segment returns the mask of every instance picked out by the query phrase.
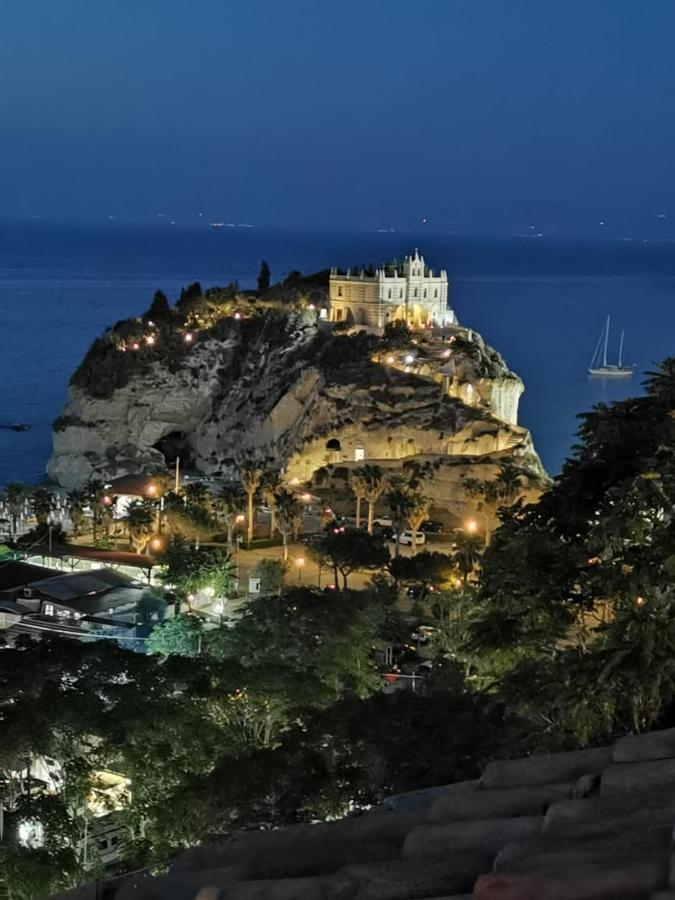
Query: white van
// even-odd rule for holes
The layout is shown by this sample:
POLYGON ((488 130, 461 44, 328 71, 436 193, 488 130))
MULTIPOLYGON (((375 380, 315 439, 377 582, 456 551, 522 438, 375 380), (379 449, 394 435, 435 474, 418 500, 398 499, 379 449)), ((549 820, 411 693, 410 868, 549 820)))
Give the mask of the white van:
MULTIPOLYGON (((413 530, 407 529, 392 540, 397 541, 402 546, 413 546, 413 530)), ((423 546, 426 542, 426 537, 424 533, 418 530, 414 538, 414 546, 423 546)))

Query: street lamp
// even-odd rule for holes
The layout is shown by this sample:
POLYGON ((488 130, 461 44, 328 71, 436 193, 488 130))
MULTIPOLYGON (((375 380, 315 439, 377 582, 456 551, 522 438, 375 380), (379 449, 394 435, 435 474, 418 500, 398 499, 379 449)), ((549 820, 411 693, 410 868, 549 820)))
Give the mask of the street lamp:
POLYGON ((465 526, 465 530, 470 534, 474 534, 477 532, 478 528, 477 522, 473 519, 471 519, 466 522, 465 526))
POLYGON ((305 560, 304 557, 297 557, 295 560, 295 564, 298 570, 298 583, 302 583, 302 570, 305 564, 305 560))

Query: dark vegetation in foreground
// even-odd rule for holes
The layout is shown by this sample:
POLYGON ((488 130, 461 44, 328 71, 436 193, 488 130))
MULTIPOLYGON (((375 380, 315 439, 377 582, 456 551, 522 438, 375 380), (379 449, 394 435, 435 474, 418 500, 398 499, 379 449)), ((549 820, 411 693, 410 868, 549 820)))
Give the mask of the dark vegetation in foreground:
POLYGON ((675 716, 675 359, 668 359, 646 380, 647 396, 597 408, 582 416, 578 442, 560 477, 535 505, 507 508, 476 573, 426 597, 425 621, 434 626, 435 664, 419 692, 382 693, 376 652, 386 644, 409 640, 410 628, 398 612, 391 578, 377 575, 368 591, 320 591, 298 587, 255 600, 235 627, 203 631, 193 617, 183 616, 153 631, 146 655, 123 651, 112 642, 49 642, 0 653, 0 769, 7 770, 34 754, 52 755, 65 760, 67 775, 63 798, 43 804, 49 842, 44 851, 18 850, 11 842, 3 845, 1 865, 51 872, 48 888, 77 879, 78 868, 71 846, 83 821, 67 812, 80 805, 91 770, 105 766, 132 778, 132 801, 124 813, 126 866, 165 860, 175 848, 238 827, 264 827, 343 814, 395 792, 471 777, 488 758, 570 748, 608 741, 614 735, 673 723, 675 716))

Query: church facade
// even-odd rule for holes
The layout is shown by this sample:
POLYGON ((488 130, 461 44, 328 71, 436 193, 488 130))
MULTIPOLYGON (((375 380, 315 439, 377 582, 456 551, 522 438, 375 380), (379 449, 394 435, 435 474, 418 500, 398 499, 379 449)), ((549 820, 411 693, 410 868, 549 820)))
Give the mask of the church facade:
POLYGON ((381 332, 389 321, 403 320, 414 326, 454 324, 456 320, 453 310, 448 307, 448 280, 446 271, 442 270, 437 274, 427 266, 423 257, 416 249, 412 255, 406 256, 402 264, 387 264, 373 271, 359 270, 341 272, 335 268, 331 269, 329 285, 329 320, 335 322, 346 322, 351 325, 364 325, 381 332))

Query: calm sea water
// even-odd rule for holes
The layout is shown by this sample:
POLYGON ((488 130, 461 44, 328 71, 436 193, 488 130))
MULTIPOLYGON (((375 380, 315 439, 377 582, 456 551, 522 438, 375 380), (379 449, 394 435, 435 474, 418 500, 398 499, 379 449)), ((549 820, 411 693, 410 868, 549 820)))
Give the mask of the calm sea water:
POLYGON ((675 244, 620 241, 585 245, 524 238, 480 242, 443 235, 374 233, 327 234, 202 227, 135 226, 112 223, 92 228, 34 224, 0 225, 0 327, 2 332, 0 423, 27 422, 34 426, 28 433, 0 432, 0 485, 9 480, 40 481, 51 450, 50 424, 63 406, 69 377, 94 337, 117 320, 143 312, 158 287, 174 298, 182 286, 198 279, 205 287, 237 280, 244 287, 253 286, 262 256, 268 260, 275 279, 295 268, 304 272, 400 256, 417 246, 435 268, 445 267, 450 275, 452 301, 461 322, 477 328, 526 382, 520 421, 532 430, 538 451, 550 472, 557 472, 573 440, 577 414, 598 402, 618 399, 640 391, 641 373, 627 383, 590 380, 585 372, 605 317, 611 312, 616 329, 626 328, 625 358, 640 373, 667 355, 675 355, 675 244))

